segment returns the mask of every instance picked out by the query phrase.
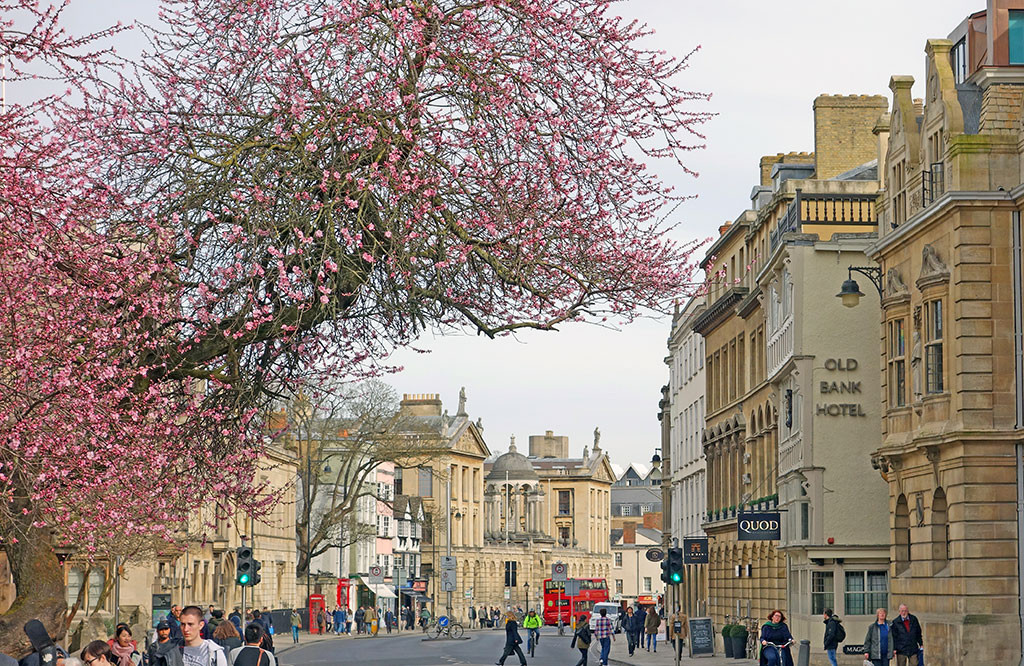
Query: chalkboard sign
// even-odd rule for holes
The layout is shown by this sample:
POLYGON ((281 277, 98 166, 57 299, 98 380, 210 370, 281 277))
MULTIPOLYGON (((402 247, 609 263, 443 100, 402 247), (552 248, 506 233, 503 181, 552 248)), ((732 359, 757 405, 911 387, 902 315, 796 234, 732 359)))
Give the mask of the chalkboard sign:
POLYGON ((714 635, 711 617, 689 618, 689 653, 691 657, 698 656, 714 656, 714 635))

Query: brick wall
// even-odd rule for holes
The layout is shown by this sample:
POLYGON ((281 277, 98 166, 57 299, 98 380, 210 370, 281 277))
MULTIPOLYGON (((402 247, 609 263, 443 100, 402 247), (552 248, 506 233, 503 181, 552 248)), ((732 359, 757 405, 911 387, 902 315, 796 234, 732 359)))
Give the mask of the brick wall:
POLYGON ((834 95, 820 95, 814 101, 815 154, 816 158, 816 179, 828 179, 877 158, 878 146, 873 130, 880 115, 886 112, 889 107, 885 96, 855 95, 844 96, 834 95))
POLYGON ((980 124, 980 133, 1001 134, 1014 134, 1018 131, 1022 98, 1024 94, 1024 87, 1012 85, 990 85, 983 93, 980 124))
POLYGON ((779 163, 794 164, 814 164, 816 155, 812 152, 789 152, 766 156, 761 157, 759 164, 760 178, 760 186, 771 186, 771 172, 774 165, 779 163))

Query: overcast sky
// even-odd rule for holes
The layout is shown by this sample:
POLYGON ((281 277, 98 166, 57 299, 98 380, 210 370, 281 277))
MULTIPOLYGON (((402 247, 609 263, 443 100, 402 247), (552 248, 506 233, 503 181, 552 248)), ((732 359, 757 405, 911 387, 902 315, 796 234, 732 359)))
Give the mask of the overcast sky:
MULTIPOLYGON (((696 180, 671 171, 661 174, 682 192, 699 196, 676 211, 681 239, 706 238, 749 206, 749 192, 756 183, 759 157, 780 152, 813 150, 812 101, 819 94, 882 94, 889 98, 888 81, 892 74, 908 74, 923 79, 925 39, 945 36, 970 13, 984 8, 984 3, 943 0, 864 0, 860 2, 735 0, 721 3, 672 0, 625 0, 612 8, 616 13, 648 23, 657 30, 650 45, 680 57, 700 45, 682 82, 686 88, 713 93, 712 102, 699 107, 719 114, 705 126, 709 147, 688 157, 687 166, 701 174, 696 180)), ((573 325, 557 333, 526 333, 497 341, 471 336, 421 339, 418 347, 432 350, 430 355, 404 351, 391 360, 406 370, 388 379, 400 393, 440 393, 451 413, 456 411, 459 387, 466 386, 470 415, 482 418, 491 451, 505 450, 511 434, 525 447, 528 436, 550 430, 569 437, 573 456, 591 443, 595 426, 602 430, 601 443, 617 466, 648 461, 661 440, 657 416, 660 387, 667 382, 666 353, 667 321, 643 320, 620 331, 573 325)), ((156 0, 74 0, 69 16, 73 28, 82 29, 155 16, 156 0)), ((923 83, 917 83, 914 95, 923 95, 923 83)), ((128 35, 125 50, 137 48, 128 35)))

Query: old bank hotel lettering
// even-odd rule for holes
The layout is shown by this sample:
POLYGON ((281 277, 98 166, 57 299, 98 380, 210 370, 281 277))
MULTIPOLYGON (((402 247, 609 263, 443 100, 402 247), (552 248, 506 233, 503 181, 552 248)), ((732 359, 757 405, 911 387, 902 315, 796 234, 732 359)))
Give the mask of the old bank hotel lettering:
POLYGON ((856 359, 849 358, 845 359, 825 359, 824 370, 830 374, 819 382, 819 391, 821 395, 821 401, 816 404, 815 415, 842 417, 866 417, 862 404, 858 402, 838 402, 845 396, 853 396, 862 394, 861 381, 851 379, 850 374, 858 369, 858 363, 856 359))

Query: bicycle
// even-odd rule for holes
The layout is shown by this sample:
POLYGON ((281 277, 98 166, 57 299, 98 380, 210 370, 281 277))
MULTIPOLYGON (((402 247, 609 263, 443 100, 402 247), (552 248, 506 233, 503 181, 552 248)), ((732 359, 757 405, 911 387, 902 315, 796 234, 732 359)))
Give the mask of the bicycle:
POLYGON ((539 630, 534 628, 527 629, 528 637, 527 646, 528 644, 528 651, 531 658, 535 656, 535 649, 536 645, 539 640, 539 630))
POLYGON ((770 659, 767 659, 768 663, 772 663, 780 665, 783 663, 781 650, 785 648, 795 641, 791 640, 786 643, 781 645, 765 641, 764 645, 764 649, 775 648, 775 653, 774 660, 770 659))
POLYGON ((756 658, 758 653, 759 641, 759 629, 756 618, 752 618, 747 615, 737 619, 745 624, 748 632, 747 639, 747 649, 746 653, 749 658, 756 658))
POLYGON ((452 620, 446 616, 441 616, 437 622, 436 634, 435 638, 440 638, 444 636, 451 639, 457 639, 463 637, 464 629, 460 623, 452 620))

